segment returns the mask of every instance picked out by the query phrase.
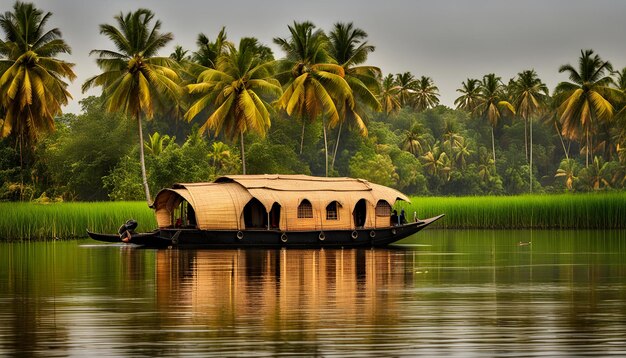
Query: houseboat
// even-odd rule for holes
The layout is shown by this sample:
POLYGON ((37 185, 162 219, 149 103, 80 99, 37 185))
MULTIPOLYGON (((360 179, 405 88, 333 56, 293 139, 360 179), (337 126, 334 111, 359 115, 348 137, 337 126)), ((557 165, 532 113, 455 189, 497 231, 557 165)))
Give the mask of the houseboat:
POLYGON ((204 247, 208 248, 247 247, 375 247, 387 245, 416 233, 443 216, 420 220, 414 215, 407 218, 404 214, 397 215, 393 207, 398 200, 409 202, 409 198, 396 190, 360 179, 316 177, 303 175, 231 175, 221 177, 210 183, 198 183, 176 184, 171 188, 160 190, 151 206, 155 211, 158 228, 151 232, 135 234, 136 223, 130 222, 122 226, 117 234, 100 234, 87 231, 89 236, 96 240, 108 242, 124 242, 151 247, 204 247))

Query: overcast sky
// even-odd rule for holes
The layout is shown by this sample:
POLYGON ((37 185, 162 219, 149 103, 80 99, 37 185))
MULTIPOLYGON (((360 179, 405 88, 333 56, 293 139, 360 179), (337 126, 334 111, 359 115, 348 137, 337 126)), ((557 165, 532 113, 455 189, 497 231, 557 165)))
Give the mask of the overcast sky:
MULTIPOLYGON (((288 24, 306 20, 327 31, 337 22, 351 22, 368 33, 370 42, 377 50, 369 56, 368 64, 380 67, 385 74, 409 71, 416 76, 430 76, 439 88, 442 104, 452 106, 461 82, 469 77, 478 78, 493 71, 506 82, 522 70, 535 69, 551 91, 559 81, 567 80, 566 75, 557 73, 559 66, 568 63, 576 65, 581 49, 591 48, 618 70, 626 66, 626 1, 614 0, 579 1, 575 0, 427 0, 319 0, 315 1, 285 0, 232 0, 228 1, 176 0, 131 1, 113 0, 34 0, 35 6, 53 13, 47 28, 59 27, 73 54, 62 58, 76 64, 75 71, 78 77, 69 87, 74 99, 63 111, 76 113, 80 111, 78 100, 90 94, 99 95, 99 88, 82 95, 80 87, 86 79, 99 73, 94 57, 88 56, 91 49, 114 49, 112 43, 98 32, 98 24, 114 23, 114 15, 143 7, 151 9, 162 22, 162 31, 174 33, 174 41, 158 55, 168 56, 177 44, 193 52, 197 35, 203 32, 213 41, 222 26, 226 26, 228 39, 238 44, 240 37, 253 36, 272 48, 277 59, 284 55, 272 42, 273 37, 288 37, 288 24)), ((11 11, 12 1, 3 0, 0 11, 11 11)))

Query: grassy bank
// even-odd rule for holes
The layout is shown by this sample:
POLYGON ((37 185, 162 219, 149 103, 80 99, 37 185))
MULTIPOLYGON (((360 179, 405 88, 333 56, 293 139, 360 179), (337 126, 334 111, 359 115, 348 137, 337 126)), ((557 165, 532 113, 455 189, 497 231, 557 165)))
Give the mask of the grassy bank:
POLYGON ((29 203, 0 203, 0 238, 4 240, 25 239, 47 239, 56 237, 67 238, 86 237, 86 229, 88 228, 93 231, 114 233, 122 223, 131 218, 137 220, 139 224, 138 230, 151 231, 156 225, 153 211, 149 208, 145 202, 79 202, 73 203, 37 204, 29 203))
POLYGON ((413 211, 417 212, 419 218, 431 217, 442 213, 447 214, 445 218, 439 221, 437 226, 441 228, 469 228, 520 229, 527 228, 550 229, 626 229, 626 193, 591 193, 589 194, 528 195, 505 197, 412 197, 410 205, 398 205, 405 208, 410 221, 413 217, 413 211))
MULTIPOLYGON (((510 197, 413 197, 411 204, 397 205, 405 208, 409 220, 412 220, 414 210, 421 219, 443 213, 447 216, 435 225, 440 228, 466 228, 521 229, 526 228, 549 229, 626 229, 626 193, 604 193, 600 194, 558 195, 530 195, 510 197)), ((25 203, 0 203, 0 239, 6 240, 25 239, 73 238, 86 236, 85 232, 87 228, 97 232, 115 232, 121 223, 132 217, 139 222, 138 231, 147 231, 157 227, 154 215, 144 202, 82 202, 78 203, 41 204, 25 203)))

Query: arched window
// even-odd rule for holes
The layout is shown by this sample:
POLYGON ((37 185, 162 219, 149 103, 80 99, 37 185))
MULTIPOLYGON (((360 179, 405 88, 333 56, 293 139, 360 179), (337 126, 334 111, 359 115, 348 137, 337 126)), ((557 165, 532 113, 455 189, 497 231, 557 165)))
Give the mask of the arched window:
POLYGON ((391 207, 390 205, 387 201, 383 200, 379 200, 377 204, 375 210, 376 216, 390 217, 391 215, 391 207))
POLYGON ((338 201, 334 201, 327 205, 326 210, 326 220, 338 220, 338 208, 342 205, 337 202, 338 201))
POLYGON ((298 218, 313 218, 313 214, 312 205, 307 199, 303 199, 298 208, 298 218))

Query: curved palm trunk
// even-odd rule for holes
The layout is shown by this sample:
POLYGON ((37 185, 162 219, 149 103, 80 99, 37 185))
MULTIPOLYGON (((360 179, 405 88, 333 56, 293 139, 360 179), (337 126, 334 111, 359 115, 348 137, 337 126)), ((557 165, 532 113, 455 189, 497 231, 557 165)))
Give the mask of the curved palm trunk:
POLYGON ((324 142, 325 162, 325 176, 328 177, 328 147, 327 136, 327 132, 324 119, 322 119, 323 130, 324 138, 324 142))
POLYGON ((246 173, 246 166, 245 155, 244 140, 244 136, 242 131, 240 134, 240 143, 242 159, 242 169, 244 176, 246 173))
POLYGON ((533 141, 532 124, 532 117, 530 120, 529 128, 530 126, 529 136, 530 140, 529 157, 529 192, 532 193, 532 186, 533 182, 532 177, 533 179, 532 164, 533 164, 532 157, 532 145, 533 141))
POLYGON ((589 130, 587 127, 586 130, 586 168, 590 167, 589 166, 590 152, 589 154, 590 146, 589 130))
POLYGON ((340 140, 340 137, 342 129, 343 122, 340 122, 340 124, 338 132, 337 141, 336 141, 331 164, 331 170, 334 169, 334 166, 337 153, 340 140))
POLYGON ((494 174, 498 173, 497 172, 496 165, 496 160, 495 143, 494 130, 493 126, 491 131, 492 143, 492 148, 494 164, 494 174))
POLYGON ((141 116, 139 113, 136 115, 139 129, 139 138, 140 144, 139 142, 140 152, 140 160, 142 176, 142 181, 144 188, 147 203, 150 205, 151 203, 151 198, 147 178, 145 166, 144 145, 141 116))
POLYGON ((24 170, 23 149, 23 134, 19 134, 18 139, 19 144, 20 162, 20 177, 21 181, 20 192, 20 201, 24 200, 24 170))
POLYGON ((563 138, 559 129, 556 121, 554 122, 556 131, 559 136, 564 152, 566 159, 569 159, 569 155, 568 150, 565 146, 563 138))
POLYGON ((303 119, 302 128, 301 136, 300 151, 300 156, 303 152, 303 146, 304 140, 305 126, 306 120, 303 119))
MULTIPOLYGON (((526 159, 529 160, 529 156, 528 139, 528 122, 525 118, 524 120, 525 130, 524 134, 525 136, 525 149, 526 159)), ((532 131, 532 122, 530 125, 532 131)))

